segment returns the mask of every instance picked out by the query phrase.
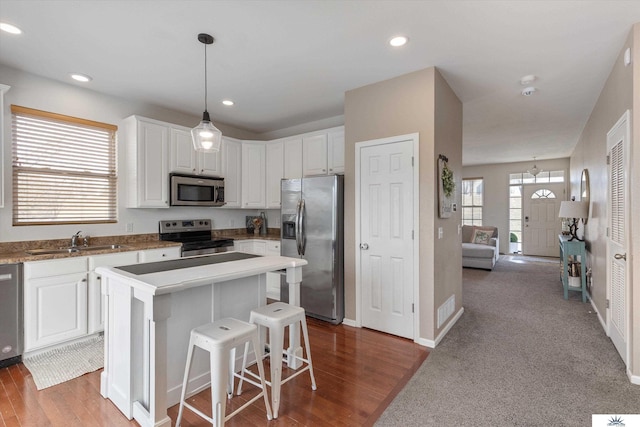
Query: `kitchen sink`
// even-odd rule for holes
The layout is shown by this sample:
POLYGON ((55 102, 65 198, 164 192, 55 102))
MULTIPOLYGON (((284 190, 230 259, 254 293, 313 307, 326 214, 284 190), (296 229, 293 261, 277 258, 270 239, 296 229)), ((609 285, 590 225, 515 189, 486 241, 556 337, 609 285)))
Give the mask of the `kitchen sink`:
POLYGON ((25 251, 28 255, 46 255, 70 253, 87 252, 101 250, 118 249, 127 248, 128 246, 116 244, 110 245, 81 246, 72 247, 54 248, 45 248, 33 249, 25 251))
POLYGON ((82 246, 76 248, 81 252, 97 250, 118 249, 128 248, 129 247, 125 245, 114 244, 110 245, 104 245, 86 246, 82 246))
POLYGON ((43 248, 39 249, 35 249, 27 250, 25 252, 30 255, 48 255, 53 254, 74 253, 79 252, 79 248, 43 248))

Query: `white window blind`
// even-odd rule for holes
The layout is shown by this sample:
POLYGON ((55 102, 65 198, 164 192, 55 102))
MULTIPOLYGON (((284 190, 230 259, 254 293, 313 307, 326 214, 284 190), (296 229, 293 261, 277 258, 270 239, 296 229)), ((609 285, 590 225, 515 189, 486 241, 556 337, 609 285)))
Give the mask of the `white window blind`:
POLYGON ((116 126, 12 105, 13 163, 13 225, 37 225, 102 223, 117 222, 116 190, 117 183, 115 141, 116 126))

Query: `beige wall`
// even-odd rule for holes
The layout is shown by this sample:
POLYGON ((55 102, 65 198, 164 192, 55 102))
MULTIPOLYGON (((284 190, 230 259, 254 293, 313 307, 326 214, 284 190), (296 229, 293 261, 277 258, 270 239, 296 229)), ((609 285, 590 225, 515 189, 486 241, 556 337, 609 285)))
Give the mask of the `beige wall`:
POLYGON ((420 198, 419 202, 420 220, 418 236, 420 247, 420 289, 419 310, 420 338, 431 340, 436 339, 435 321, 435 308, 452 294, 456 294, 457 310, 461 302, 461 265, 458 233, 459 213, 449 219, 437 220, 436 180, 436 160, 438 153, 449 156, 451 167, 460 186, 462 135, 462 105, 440 74, 435 68, 429 68, 346 92, 345 100, 345 310, 347 319, 356 319, 355 282, 355 258, 357 247, 355 240, 355 230, 357 223, 355 216, 355 146, 357 142, 413 133, 419 133, 419 174, 420 198), (443 226, 445 238, 437 240, 437 226, 443 226), (436 261, 444 259, 447 253, 447 262, 439 263, 437 275, 435 269, 436 261))
MULTIPOLYGON (((631 123, 639 123, 640 95, 640 67, 633 63, 625 67, 623 63, 623 55, 626 48, 631 48, 636 63, 640 57, 640 25, 636 23, 614 63, 612 70, 600 95, 570 159, 571 187, 573 193, 578 193, 582 169, 588 169, 590 178, 590 216, 585 228, 585 236, 588 252, 588 266, 592 268, 593 279, 592 284, 593 301, 602 319, 606 321, 606 254, 608 217, 607 212, 608 173, 606 162, 606 135, 627 109, 632 110, 634 115, 631 123)), ((630 208, 627 212, 630 217, 631 253, 637 252, 640 242, 640 215, 634 214, 640 211, 640 201, 636 195, 640 194, 640 181, 637 174, 640 169, 640 152, 635 148, 640 147, 639 127, 632 125, 631 173, 629 174, 630 190, 630 208)), ((634 323, 640 325, 637 318, 640 305, 640 277, 632 273, 631 288, 632 295, 631 326, 630 341, 633 355, 628 366, 635 376, 640 375, 640 327, 634 329, 634 323)), ((636 257, 631 256, 627 265, 631 270, 640 271, 640 266, 636 257)))
MULTIPOLYGON (((10 90, 5 94, 4 112, 4 131, 2 137, 2 149, 3 159, 0 170, 3 175, 4 187, 4 207, 0 207, 0 242, 67 238, 79 230, 77 225, 27 226, 16 227, 12 225, 12 184, 11 119, 10 105, 13 104, 113 124, 122 128, 122 120, 126 117, 134 114, 169 122, 185 126, 194 126, 201 118, 201 112, 195 111, 191 115, 153 105, 105 95, 74 84, 65 84, 0 65, 0 83, 10 86, 10 90)), ((126 141, 119 136, 118 141, 118 224, 91 224, 81 226, 84 235, 103 236, 127 234, 126 224, 133 224, 133 233, 157 233, 157 225, 159 220, 176 217, 212 218, 214 228, 235 228, 241 226, 248 212, 238 209, 216 209, 196 207, 161 209, 127 209, 125 203, 127 190, 132 183, 128 182, 124 154, 126 141)), ((259 135, 216 122, 224 135, 242 139, 258 139, 259 135)), ((270 218, 271 224, 275 224, 275 219, 279 219, 279 212, 274 210, 270 218)))
MULTIPOLYGON (((462 173, 463 178, 482 178, 484 187, 483 198, 483 224, 498 227, 500 239, 499 253, 509 253, 509 174, 526 172, 534 164, 533 160, 525 162, 490 164, 483 165, 465 166, 462 173)), ((558 170, 564 170, 568 182, 569 172, 569 158, 548 160, 536 160, 536 165, 545 171, 558 170)), ((567 190, 567 194, 562 196, 562 200, 569 200, 571 193, 567 190)))

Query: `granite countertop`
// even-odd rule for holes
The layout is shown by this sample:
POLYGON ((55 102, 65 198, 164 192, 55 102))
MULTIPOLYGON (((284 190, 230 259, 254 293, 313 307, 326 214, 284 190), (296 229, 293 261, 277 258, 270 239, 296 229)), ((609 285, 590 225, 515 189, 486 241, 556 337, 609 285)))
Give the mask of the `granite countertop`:
POLYGON ((235 240, 280 240, 280 228, 268 228, 267 234, 251 234, 247 233, 245 228, 241 228, 239 229, 232 229, 212 230, 212 237, 216 238, 219 237, 231 238, 235 240))
MULTIPOLYGON (((55 259, 61 259, 123 252, 176 247, 182 246, 179 242, 159 241, 157 233, 151 234, 129 235, 95 237, 90 237, 90 246, 122 245, 122 247, 114 249, 108 248, 97 250, 75 252, 71 253, 65 252, 51 254, 31 255, 25 251, 36 249, 69 247, 69 239, 61 239, 34 241, 0 242, 0 264, 6 264, 55 259)), ((223 237, 239 240, 255 239, 264 240, 280 240, 280 230, 270 228, 266 235, 247 234, 245 227, 241 229, 232 229, 212 230, 212 238, 223 237)))
POLYGON ((71 253, 65 252, 50 254, 30 255, 25 251, 36 249, 68 247, 70 239, 38 241, 28 241, 0 243, 0 264, 20 263, 32 261, 59 259, 88 256, 153 249, 158 249, 170 247, 180 247, 181 243, 173 242, 159 241, 155 234, 155 240, 146 238, 147 235, 128 235, 124 236, 95 237, 91 239, 90 246, 122 245, 118 248, 107 248, 95 250, 73 252, 71 253))

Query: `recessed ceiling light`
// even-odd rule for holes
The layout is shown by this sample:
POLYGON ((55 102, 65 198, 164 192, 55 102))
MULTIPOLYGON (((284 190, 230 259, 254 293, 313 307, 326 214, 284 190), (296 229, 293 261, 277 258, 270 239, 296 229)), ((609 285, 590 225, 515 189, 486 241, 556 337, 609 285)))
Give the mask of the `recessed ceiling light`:
POLYGON ((523 76, 520 80, 520 84, 523 85, 529 85, 534 82, 537 78, 535 75, 525 75, 527 76, 523 76))
POLYGON ((222 101, 222 104, 226 106, 233 106, 234 104, 234 102, 232 100, 226 99, 222 101))
POLYGON ((91 81, 92 79, 93 78, 89 76, 84 74, 78 73, 71 73, 70 75, 72 79, 76 80, 76 81, 85 83, 91 81))
POLYGON ((408 42, 408 38, 405 36, 397 36, 392 38, 389 42, 390 45, 394 47, 399 47, 404 45, 408 42))
POLYGON ((13 25, 4 22, 0 22, 0 30, 12 34, 21 34, 22 30, 19 28, 13 25))

